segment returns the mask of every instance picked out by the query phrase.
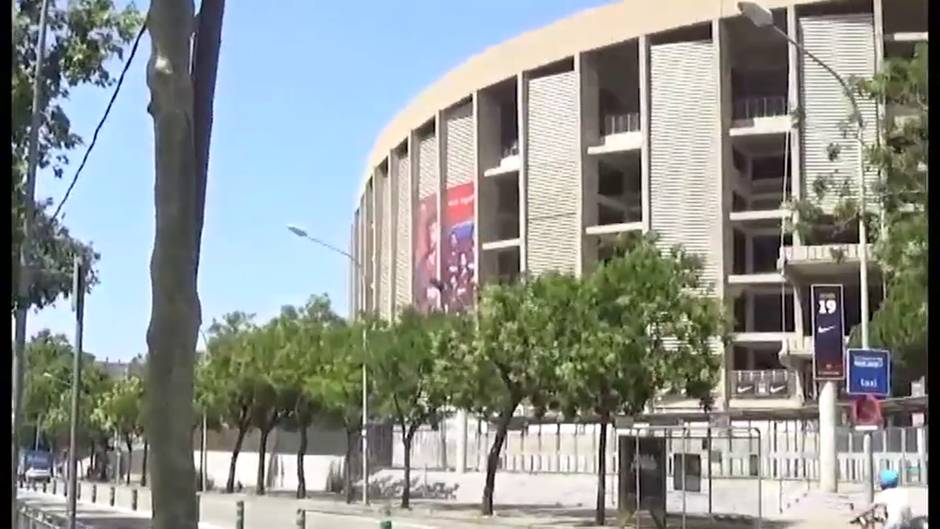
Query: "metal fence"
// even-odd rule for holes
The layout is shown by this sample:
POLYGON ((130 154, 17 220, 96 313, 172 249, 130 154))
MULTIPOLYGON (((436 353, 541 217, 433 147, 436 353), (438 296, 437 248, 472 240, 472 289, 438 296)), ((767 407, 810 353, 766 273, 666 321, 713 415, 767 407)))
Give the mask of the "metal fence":
MULTIPOLYGON (((759 426, 753 426, 761 431, 761 456, 757 457, 754 442, 733 436, 714 442, 709 450, 701 443, 696 450, 707 464, 706 474, 718 478, 754 478, 759 465, 767 478, 797 481, 818 479, 818 434, 814 421, 760 421, 759 426)), ((593 474, 597 471, 600 426, 593 424, 555 423, 528 426, 508 432, 500 458, 500 471, 535 473, 593 474)), ((926 486, 928 482, 927 464, 928 428, 924 427, 890 427, 872 433, 872 449, 875 473, 887 468, 899 470, 906 486, 926 486)), ((456 468, 457 445, 456 430, 445 423, 436 431, 424 427, 415 434, 412 450, 412 465, 414 469, 445 470, 456 468)), ((839 481, 861 483, 864 479, 863 433, 839 427, 836 438, 839 481)), ((479 423, 467 433, 466 468, 471 471, 483 471, 495 432, 484 423, 479 423)), ((615 428, 609 425, 606 459, 608 472, 616 468, 615 428)), ((401 468, 404 460, 401 442, 393 442, 392 467, 401 468)), ((679 453, 674 443, 669 443, 669 454, 679 453)), ((401 439, 397 430, 392 439, 401 439)), ((672 476, 671 462, 667 472, 672 476)))

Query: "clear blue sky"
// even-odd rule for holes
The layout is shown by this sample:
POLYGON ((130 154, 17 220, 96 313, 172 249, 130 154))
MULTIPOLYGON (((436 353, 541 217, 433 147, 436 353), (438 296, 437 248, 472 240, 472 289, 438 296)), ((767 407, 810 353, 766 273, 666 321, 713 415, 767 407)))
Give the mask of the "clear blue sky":
MULTIPOLYGON (((259 322, 276 315, 282 305, 303 303, 312 293, 328 293, 340 315, 347 314, 347 264, 345 259, 293 236, 284 228, 287 223, 303 224, 311 234, 346 248, 354 200, 366 157, 378 132, 407 102, 429 84, 473 54, 516 35, 610 0, 279 0, 275 2, 227 1, 217 91, 199 285, 205 327, 226 312, 241 310, 256 314, 259 322)), ((149 261, 154 233, 152 120, 145 110, 149 97, 143 72, 151 46, 145 36, 111 115, 65 209, 67 224, 76 237, 92 242, 102 256, 98 266, 101 282, 86 301, 84 349, 100 358, 127 359, 146 351, 145 337, 150 311, 149 261)), ((66 105, 75 131, 89 141, 111 91, 84 87, 66 105)), ((29 334, 45 328, 73 336, 74 322, 67 300, 30 317, 29 334)), ((68 183, 40 174, 38 196, 60 198, 68 183)), ((64 181, 69 179, 82 154, 77 151, 64 181)))

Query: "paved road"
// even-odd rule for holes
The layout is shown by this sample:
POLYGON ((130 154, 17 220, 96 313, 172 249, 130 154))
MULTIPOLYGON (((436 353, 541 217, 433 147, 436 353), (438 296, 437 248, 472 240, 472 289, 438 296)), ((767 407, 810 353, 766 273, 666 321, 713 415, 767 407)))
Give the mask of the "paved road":
MULTIPOLYGON (((560 528, 582 526, 593 519, 591 506, 548 504, 507 506, 497 504, 497 516, 492 518, 479 517, 477 503, 457 500, 414 500, 411 512, 396 509, 397 500, 380 500, 371 506, 347 505, 334 495, 320 493, 313 498, 297 500, 288 494, 277 492, 261 497, 250 494, 223 494, 210 492, 200 496, 200 513, 203 529, 235 529, 236 502, 244 502, 245 529, 296 528, 297 510, 301 508, 306 510, 306 528, 323 529, 343 528, 362 529, 378 527, 381 520, 391 519, 396 527, 412 529, 475 529, 482 526, 495 528, 542 527, 560 528)), ((850 527, 847 522, 850 512, 846 501, 861 495, 860 491, 847 490, 837 498, 820 499, 819 494, 806 495, 805 484, 793 483, 780 488, 773 481, 762 486, 764 528, 786 527, 790 529, 830 528, 850 527), (776 503, 782 498, 785 504, 784 512, 780 513, 776 503)), ((748 516, 756 500, 756 487, 744 481, 716 486, 714 496, 715 512, 728 512, 748 516)), ((116 509, 131 523, 131 518, 140 518, 134 525, 121 525, 119 529, 134 529, 148 527, 151 506, 149 489, 138 489, 138 513, 131 511, 132 487, 117 486, 115 490, 116 509)), ((687 494, 686 501, 689 514, 689 529, 696 527, 695 514, 706 510, 707 495, 703 493, 687 494)), ((107 510, 110 485, 98 485, 95 505, 88 504, 82 509, 107 510)), ((668 508, 676 517, 676 527, 680 523, 681 495, 673 492, 669 494, 668 508)), ((926 512, 926 488, 915 499, 915 513, 926 512)), ((81 499, 89 503, 92 496, 92 484, 83 483, 81 499)), ((723 520, 720 524, 739 528, 743 520, 723 520)), ((65 502, 59 486, 56 501, 65 502)), ((706 527, 720 527, 715 521, 707 521, 706 527)), ((616 518, 615 509, 609 509, 611 521, 616 518)), ((104 529, 119 528, 113 525, 102 525, 104 529)))

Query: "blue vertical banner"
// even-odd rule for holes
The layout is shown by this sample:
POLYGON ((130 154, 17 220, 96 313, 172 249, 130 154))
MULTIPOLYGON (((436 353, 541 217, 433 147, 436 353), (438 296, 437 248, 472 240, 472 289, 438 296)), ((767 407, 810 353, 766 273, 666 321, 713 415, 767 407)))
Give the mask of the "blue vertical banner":
POLYGON ((845 380, 845 358, 843 292, 843 285, 831 285, 813 284, 811 290, 812 308, 813 312, 814 376, 816 380, 845 380))

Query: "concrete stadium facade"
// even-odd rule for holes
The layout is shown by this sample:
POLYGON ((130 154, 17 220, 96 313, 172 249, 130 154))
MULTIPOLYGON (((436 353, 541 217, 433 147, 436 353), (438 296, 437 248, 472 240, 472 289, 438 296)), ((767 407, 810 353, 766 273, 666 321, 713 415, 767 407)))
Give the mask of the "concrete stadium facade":
MULTIPOLYGON (((810 235, 790 234, 784 227, 793 218, 787 203, 798 198, 816 200, 812 183, 819 176, 855 177, 859 152, 851 136, 845 138, 840 127, 851 111, 838 81, 768 28, 758 29, 739 14, 734 0, 646 0, 619 2, 583 12, 488 49, 454 69, 414 99, 382 131, 369 155, 350 231, 350 253, 361 265, 350 270, 351 311, 373 311, 389 319, 405 305, 436 306, 441 300, 452 308, 472 307, 474 285, 552 270, 583 274, 610 255, 610 242, 621 233, 656 231, 664 245, 680 244, 704 258, 704 276, 716 294, 734 307, 736 324, 732 346, 715 352, 726 359, 715 401, 720 409, 793 409, 813 400, 810 284, 844 284, 846 332, 860 321, 857 233, 824 228, 810 235), (841 144, 840 158, 830 161, 826 150, 831 143, 841 144)), ((927 0, 765 0, 778 27, 845 78, 871 76, 888 57, 911 56, 915 42, 927 40, 927 0)), ((867 142, 877 141, 879 119, 899 110, 860 100, 867 142)), ((697 409, 698 404, 678 396, 663 396, 653 408, 678 411, 697 409)), ((878 266, 870 265, 872 314, 882 298, 878 266)), ((864 175, 870 185, 879 176, 871 170, 864 175)), ((832 210, 833 200, 821 199, 823 210, 832 210)))

